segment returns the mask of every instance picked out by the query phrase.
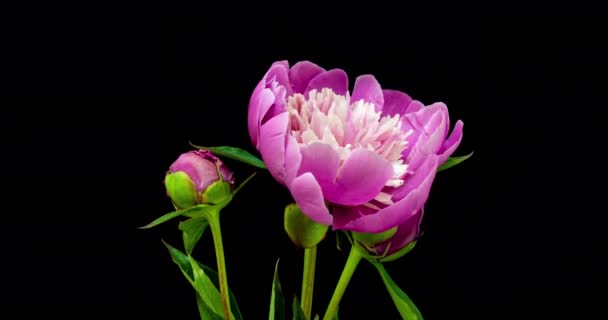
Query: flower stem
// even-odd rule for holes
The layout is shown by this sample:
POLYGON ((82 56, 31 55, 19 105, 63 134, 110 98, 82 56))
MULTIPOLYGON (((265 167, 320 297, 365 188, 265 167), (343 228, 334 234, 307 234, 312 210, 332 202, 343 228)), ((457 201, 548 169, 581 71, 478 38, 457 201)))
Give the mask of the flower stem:
POLYGON ((226 269, 223 245, 220 224, 220 213, 219 210, 209 215, 209 225, 212 233, 215 250, 217 264, 219 283, 224 315, 226 320, 231 320, 230 309, 230 305, 227 280, 226 269))
POLYGON ((362 256, 357 247, 353 246, 350 251, 349 255, 332 297, 330 301, 329 305, 323 318, 323 320, 330 320, 334 319, 338 309, 339 304, 344 293, 362 257, 362 256))
POLYGON ((305 248, 304 255, 304 259, 303 278, 302 283, 301 302, 301 306, 307 320, 311 318, 312 306, 314 284, 316 261, 317 246, 315 246, 311 248, 305 248))

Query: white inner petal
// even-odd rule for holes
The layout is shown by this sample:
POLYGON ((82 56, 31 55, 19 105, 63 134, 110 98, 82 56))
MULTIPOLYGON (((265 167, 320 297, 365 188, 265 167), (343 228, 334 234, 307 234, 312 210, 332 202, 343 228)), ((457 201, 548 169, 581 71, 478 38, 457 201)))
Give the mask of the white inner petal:
MULTIPOLYGON (((338 153, 342 162, 350 155, 351 151, 359 147, 365 148, 374 152, 391 163, 394 173, 392 177, 387 181, 386 186, 397 187, 404 183, 403 177, 407 170, 407 164, 401 159, 401 155, 408 145, 406 139, 413 131, 402 132, 399 114, 392 116, 382 116, 381 112, 376 112, 373 104, 360 100, 351 103, 348 96, 337 95, 330 88, 324 88, 320 91, 311 90, 306 98, 303 94, 295 94, 288 99, 286 108, 290 116, 290 132, 301 145, 307 145, 318 142, 332 146, 338 153)), ((391 195, 382 191, 374 200, 387 205, 392 204, 391 195)), ((378 206, 368 204, 374 207, 378 206)))

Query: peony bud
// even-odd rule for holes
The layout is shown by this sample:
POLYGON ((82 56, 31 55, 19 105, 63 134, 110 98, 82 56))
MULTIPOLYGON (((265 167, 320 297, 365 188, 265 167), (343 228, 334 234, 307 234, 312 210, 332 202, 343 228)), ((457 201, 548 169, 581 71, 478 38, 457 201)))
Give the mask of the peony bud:
POLYGON ((396 260, 409 252, 415 245, 421 233, 420 226, 424 213, 424 209, 420 209, 417 213, 400 225, 396 227, 380 233, 365 233, 351 232, 353 239, 363 247, 370 255, 381 261, 386 262, 396 260))
POLYGON ((170 167, 165 179, 165 185, 169 196, 177 209, 186 209, 198 204, 217 204, 229 198, 234 183, 233 174, 217 157, 210 152, 205 150, 193 151, 182 154, 170 167))

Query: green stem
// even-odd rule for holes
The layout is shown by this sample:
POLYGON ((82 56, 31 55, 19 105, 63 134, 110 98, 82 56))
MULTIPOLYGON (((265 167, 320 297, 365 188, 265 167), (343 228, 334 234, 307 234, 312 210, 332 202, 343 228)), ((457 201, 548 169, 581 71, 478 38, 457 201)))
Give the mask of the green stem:
POLYGON ((224 314, 226 320, 231 320, 230 311, 230 305, 227 280, 226 269, 223 245, 219 218, 220 214, 219 210, 209 215, 209 225, 212 233, 217 263, 218 274, 220 290, 224 314))
POLYGON ((334 319, 338 309, 339 304, 348 285, 358 265, 361 260, 362 256, 357 247, 353 246, 350 251, 349 255, 341 275, 323 319, 324 320, 330 320, 334 319))
POLYGON ((317 246, 310 248, 305 248, 304 257, 304 264, 302 285, 301 300, 301 306, 307 320, 311 318, 312 307, 313 293, 315 273, 316 261, 317 246))

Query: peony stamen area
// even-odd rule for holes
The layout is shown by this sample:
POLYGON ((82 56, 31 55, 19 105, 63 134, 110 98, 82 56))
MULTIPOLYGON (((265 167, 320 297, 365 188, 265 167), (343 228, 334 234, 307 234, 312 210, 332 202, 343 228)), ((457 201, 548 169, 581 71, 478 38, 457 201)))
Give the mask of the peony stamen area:
MULTIPOLYGON (((402 159, 402 153, 407 147, 407 138, 413 131, 402 132, 400 115, 388 116, 382 116, 381 112, 376 111, 374 105, 363 100, 359 100, 351 103, 350 97, 336 94, 328 87, 321 90, 311 90, 308 95, 296 94, 288 98, 286 108, 290 117, 290 133, 300 145, 308 145, 320 142, 332 146, 338 153, 342 162, 347 159, 352 151, 357 148, 365 148, 374 152, 391 163, 394 174, 385 185, 389 187, 398 187, 404 183, 403 177, 407 170, 407 165, 402 159)), ((392 204, 390 194, 380 193, 374 200, 387 205, 392 204)))

